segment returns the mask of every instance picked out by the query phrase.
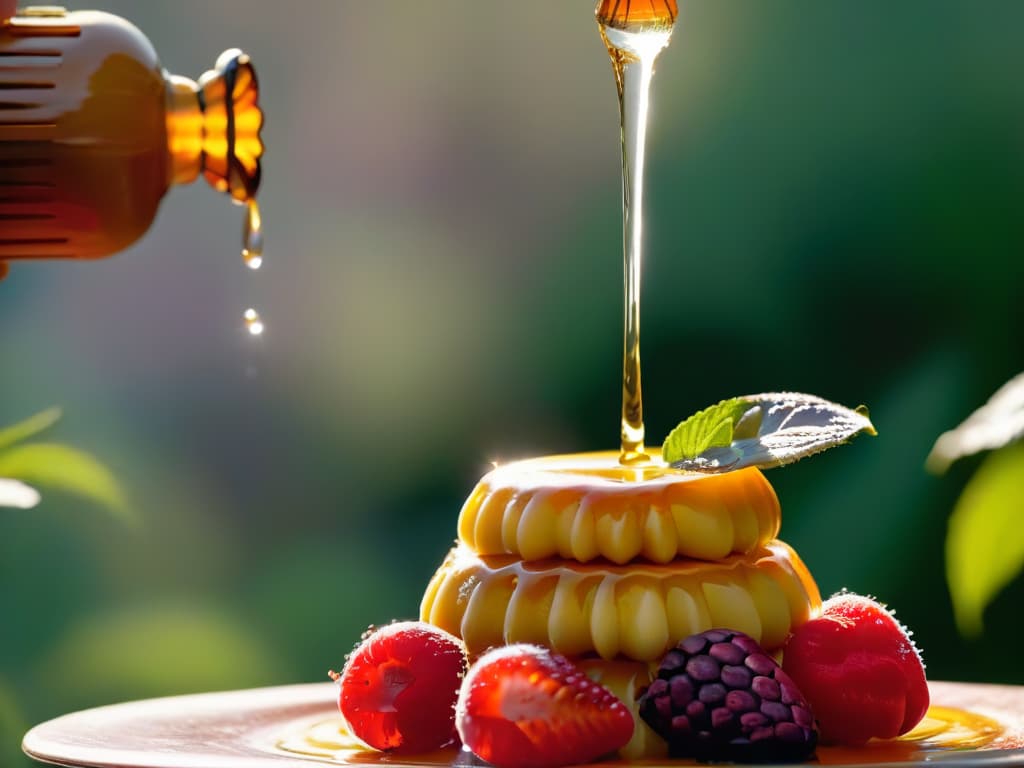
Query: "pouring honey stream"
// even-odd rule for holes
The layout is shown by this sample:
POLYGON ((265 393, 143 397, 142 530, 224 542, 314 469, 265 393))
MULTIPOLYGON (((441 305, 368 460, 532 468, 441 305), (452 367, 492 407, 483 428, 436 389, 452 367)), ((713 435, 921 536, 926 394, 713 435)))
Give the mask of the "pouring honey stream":
POLYGON ((624 271, 624 325, 620 451, 619 462, 624 465, 644 464, 650 460, 645 449, 640 356, 640 293, 643 247, 643 208, 645 152, 650 87, 656 58, 669 42, 677 14, 676 0, 602 0, 596 11, 600 32, 611 58, 619 102, 622 161, 622 196, 624 271))

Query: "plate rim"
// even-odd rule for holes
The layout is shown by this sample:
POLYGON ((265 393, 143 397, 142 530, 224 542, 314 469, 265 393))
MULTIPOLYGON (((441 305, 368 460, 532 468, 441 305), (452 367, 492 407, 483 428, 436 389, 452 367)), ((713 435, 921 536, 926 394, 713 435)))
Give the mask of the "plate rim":
MULTIPOLYGON (((300 768, 314 764, 352 765, 325 757, 296 755, 273 750, 279 736, 304 721, 336 714, 336 685, 328 681, 220 691, 213 691, 126 701, 66 713, 32 727, 23 737, 22 748, 26 756, 43 763, 78 768, 300 768), (231 712, 245 724, 233 735, 234 741, 211 746, 202 739, 189 750, 169 749, 167 744, 146 750, 113 747, 99 739, 94 745, 61 738, 70 725, 75 732, 94 722, 125 725, 149 714, 167 717, 170 711, 192 712, 200 720, 204 714, 231 712), (254 716, 252 723, 245 719, 248 714, 254 716)), ((930 754, 921 761, 871 763, 872 768, 906 768, 940 762, 968 763, 981 766, 1024 766, 1024 747, 996 748, 930 754)), ((984 683, 929 681, 933 700, 951 692, 969 690, 985 698, 1015 696, 1024 701, 1024 686, 984 683)), ((390 768, 402 768, 403 762, 381 761, 390 768)), ((599 765, 623 767, 627 763, 610 761, 599 765)), ((687 765, 686 761, 668 761, 665 766, 687 765)), ((655 768, 659 763, 643 762, 644 768, 655 768)))

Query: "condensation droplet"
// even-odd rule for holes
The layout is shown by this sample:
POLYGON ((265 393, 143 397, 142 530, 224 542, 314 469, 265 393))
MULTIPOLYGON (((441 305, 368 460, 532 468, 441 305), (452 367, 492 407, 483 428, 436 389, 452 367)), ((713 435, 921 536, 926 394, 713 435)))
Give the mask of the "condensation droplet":
POLYGON ((244 221, 243 234, 243 246, 242 255, 245 265, 251 269, 256 270, 262 266, 263 260, 263 238, 261 214, 257 203, 254 199, 247 202, 247 213, 244 221))
POLYGON ((246 328, 251 335, 256 336, 261 336, 265 328, 264 324, 256 310, 252 308, 245 309, 244 318, 246 328))

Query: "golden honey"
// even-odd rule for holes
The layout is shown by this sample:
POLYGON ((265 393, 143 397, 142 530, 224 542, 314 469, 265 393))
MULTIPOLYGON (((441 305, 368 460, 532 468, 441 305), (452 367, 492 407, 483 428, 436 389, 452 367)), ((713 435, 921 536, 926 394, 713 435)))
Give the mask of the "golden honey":
POLYGON ((678 12, 676 0, 601 0, 596 11, 596 16, 600 24, 617 28, 634 28, 671 27, 675 22, 678 12))
MULTIPOLYGON (((921 764, 932 759, 951 763, 957 751, 1020 747, 1019 741, 1012 741, 1003 746, 1005 728, 993 719, 958 708, 933 705, 918 727, 903 736, 888 740, 874 740, 861 747, 819 746, 816 751, 816 763, 820 765, 873 765, 921 764)), ((274 746, 282 753, 333 761, 343 764, 387 765, 388 761, 375 752, 370 752, 347 731, 339 716, 301 725, 278 740, 274 746)), ((579 663, 594 680, 602 684, 624 701, 632 701, 635 693, 646 685, 650 678, 647 666, 636 662, 586 660, 579 663)), ((632 739, 620 753, 622 759, 601 762, 608 768, 620 768, 637 759, 655 760, 666 757, 667 744, 637 718, 637 728, 632 739)), ((458 748, 448 748, 432 753, 405 758, 407 764, 434 768, 448 768, 458 762, 458 748)), ((1005 764, 995 757, 994 763, 1005 764)))

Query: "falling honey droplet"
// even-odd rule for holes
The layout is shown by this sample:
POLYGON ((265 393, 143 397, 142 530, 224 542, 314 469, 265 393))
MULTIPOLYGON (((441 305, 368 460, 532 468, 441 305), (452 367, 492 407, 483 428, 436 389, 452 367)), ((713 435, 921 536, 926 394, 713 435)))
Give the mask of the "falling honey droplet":
POLYGON ((9 268, 8 264, 4 261, 0 261, 0 282, 7 276, 9 268))
POLYGON ((265 327, 263 322, 260 317, 259 313, 254 308, 247 308, 244 313, 245 326, 251 336, 260 336, 264 331, 265 327))
POLYGON ((262 266, 263 258, 263 237, 261 215, 256 199, 252 199, 247 202, 247 213, 244 221, 243 234, 243 247, 242 254, 244 262, 250 269, 257 270, 262 266))

